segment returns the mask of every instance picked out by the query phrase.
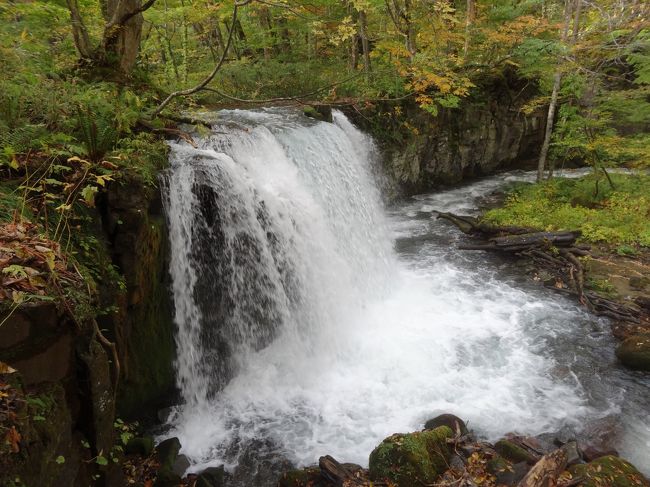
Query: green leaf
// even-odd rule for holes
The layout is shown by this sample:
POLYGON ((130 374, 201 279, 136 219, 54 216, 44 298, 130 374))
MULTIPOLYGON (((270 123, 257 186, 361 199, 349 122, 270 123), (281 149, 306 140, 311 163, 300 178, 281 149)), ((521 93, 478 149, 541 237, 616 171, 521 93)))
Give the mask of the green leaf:
POLYGON ((87 185, 82 189, 81 194, 84 200, 88 206, 94 207, 94 204, 95 196, 97 192, 97 187, 89 185, 87 185))
POLYGON ((108 465, 108 460, 103 456, 102 455, 98 455, 96 458, 96 463, 101 466, 105 466, 108 465))
POLYGON ((60 455, 56 458, 55 462, 60 465, 65 463, 65 457, 64 457, 60 455))

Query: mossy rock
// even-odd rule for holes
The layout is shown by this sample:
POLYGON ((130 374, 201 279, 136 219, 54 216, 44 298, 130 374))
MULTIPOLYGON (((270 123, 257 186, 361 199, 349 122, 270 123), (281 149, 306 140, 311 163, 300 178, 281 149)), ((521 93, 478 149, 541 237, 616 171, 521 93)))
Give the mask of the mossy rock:
POLYGON ((328 105, 308 105, 303 108, 303 112, 305 116, 318 120, 332 123, 333 121, 332 108, 328 105))
POLYGON ((435 429, 441 426, 448 426, 455 434, 458 428, 460 435, 467 435, 469 432, 464 421, 458 417, 452 414, 443 414, 429 420, 425 424, 423 429, 428 430, 435 429))
POLYGON ((370 454, 369 467, 370 478, 375 481, 387 480, 393 483, 398 487, 410 487, 416 485, 433 483, 437 477, 446 471, 450 456, 450 452, 445 439, 453 437, 453 431, 447 426, 442 426, 435 429, 406 434, 395 434, 387 438, 370 454))
POLYGON ((308 467, 310 468, 291 470, 285 473, 279 478, 278 487, 308 487, 326 485, 321 475, 320 469, 315 467, 308 467))
POLYGON ((569 470, 573 477, 584 477, 584 481, 579 484, 579 487, 650 487, 650 483, 633 465, 618 457, 609 455, 599 458, 587 464, 576 465, 570 468, 569 470))
POLYGON ((623 365, 636 370, 650 371, 650 333, 644 333, 642 334, 634 335, 625 340, 616 350, 616 355, 623 365))
POLYGON ((513 442, 505 439, 497 442, 494 446, 495 451, 504 458, 513 463, 525 462, 531 465, 535 464, 539 460, 535 456, 513 442))
POLYGON ((162 467, 172 468, 179 454, 181 448, 181 444, 178 438, 173 437, 163 441, 158 445, 156 447, 157 459, 162 467))

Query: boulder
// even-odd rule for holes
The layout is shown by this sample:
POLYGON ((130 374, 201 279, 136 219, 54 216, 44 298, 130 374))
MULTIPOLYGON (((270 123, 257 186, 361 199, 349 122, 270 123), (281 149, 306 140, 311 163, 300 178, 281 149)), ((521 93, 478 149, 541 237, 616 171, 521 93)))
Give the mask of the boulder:
POLYGON ((625 340, 616 350, 616 355, 622 364, 630 368, 635 370, 650 371, 650 333, 641 333, 643 334, 634 335, 625 340))
POLYGON ((327 105, 308 105, 303 108, 303 112, 305 116, 318 120, 333 123, 333 118, 331 106, 327 105))
POLYGON ((574 478, 581 477, 585 479, 577 485, 581 487, 601 487, 605 486, 628 487, 650 487, 650 482, 632 465, 619 457, 613 456, 604 456, 587 464, 577 465, 570 467, 569 471, 574 478))
POLYGON ((167 466, 163 466, 157 473, 156 479, 154 483, 154 487, 177 487, 181 484, 182 480, 180 476, 174 472, 173 472, 171 468, 167 466))
POLYGON ((195 487, 223 487, 225 474, 224 467, 220 466, 221 467, 211 467, 206 469, 199 473, 196 479, 195 487))
POLYGON ((446 426, 450 428, 455 435, 460 430, 460 437, 465 435, 470 433, 469 432, 464 421, 458 417, 452 414, 442 414, 427 421, 424 426, 424 430, 430 430, 435 429, 441 426, 446 426))
POLYGON ((535 464, 539 459, 539 457, 512 441, 504 439, 497 442, 494 446, 495 451, 504 458, 513 463, 525 462, 530 465, 535 464))
POLYGON ((163 467, 169 467, 171 470, 175 463, 182 445, 177 437, 173 437, 163 441, 158 445, 156 446, 157 458, 162 468, 163 467))
POLYGON ((172 466, 172 471, 182 477, 186 474, 185 473, 189 468, 191 464, 187 456, 183 454, 179 454, 176 458, 172 466))
POLYGON ((435 429, 406 434, 395 434, 383 440, 381 444, 374 449, 370 456, 369 463, 369 470, 370 478, 376 481, 387 480, 397 487, 408 487, 424 484, 432 484, 436 478, 447 470, 451 454, 445 440, 454 436, 452 430, 447 426, 441 426, 435 429))

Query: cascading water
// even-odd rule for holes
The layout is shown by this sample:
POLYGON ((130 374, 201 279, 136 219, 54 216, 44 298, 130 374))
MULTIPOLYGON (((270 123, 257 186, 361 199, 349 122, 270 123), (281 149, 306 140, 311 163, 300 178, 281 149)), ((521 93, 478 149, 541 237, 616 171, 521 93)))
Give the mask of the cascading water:
POLYGON ((290 109, 269 109, 261 111, 224 111, 199 148, 174 143, 166 186, 172 257, 171 267, 178 331, 178 383, 186 402, 171 421, 171 434, 179 436, 195 470, 225 463, 240 485, 274 485, 274 475, 288 463, 307 465, 325 454, 364 465, 375 445, 390 433, 416 430, 427 418, 441 412, 452 412, 468 420, 477 432, 491 438, 516 430, 530 434, 577 426, 585 419, 620 413, 625 402, 626 440, 633 460, 650 451, 650 433, 642 406, 649 382, 611 369, 611 354, 603 365, 603 351, 611 348, 605 324, 589 316, 569 301, 510 281, 490 264, 480 267, 482 256, 453 253, 457 233, 431 217, 433 210, 472 211, 478 195, 503 183, 493 180, 475 194, 463 189, 422 197, 384 213, 372 173, 375 145, 337 112, 334 124, 310 121, 290 109), (624 397, 626 389, 638 392, 624 397))

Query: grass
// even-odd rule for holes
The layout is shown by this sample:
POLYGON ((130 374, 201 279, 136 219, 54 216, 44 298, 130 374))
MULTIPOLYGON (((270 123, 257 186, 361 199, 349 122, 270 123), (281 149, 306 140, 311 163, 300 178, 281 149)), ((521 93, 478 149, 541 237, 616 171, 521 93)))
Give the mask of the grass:
POLYGON ((592 174, 578 179, 557 178, 538 184, 522 184, 515 186, 509 195, 503 207, 488 211, 483 218, 492 224, 527 226, 547 230, 581 230, 585 241, 605 243, 620 246, 628 251, 635 246, 650 247, 650 176, 642 174, 612 174, 613 189, 603 177, 592 174))

